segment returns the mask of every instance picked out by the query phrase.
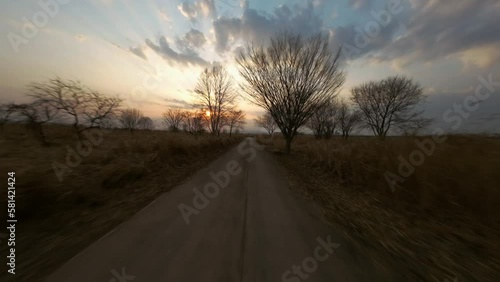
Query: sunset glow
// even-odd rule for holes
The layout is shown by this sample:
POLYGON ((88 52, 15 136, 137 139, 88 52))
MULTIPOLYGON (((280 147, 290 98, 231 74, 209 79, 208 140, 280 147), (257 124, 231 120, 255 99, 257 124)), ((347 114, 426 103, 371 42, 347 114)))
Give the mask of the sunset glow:
MULTIPOLYGON (((153 119, 159 120, 166 106, 184 107, 192 101, 192 91, 203 68, 215 62, 223 63, 236 80, 235 85, 240 83, 235 57, 248 42, 266 43, 271 35, 283 29, 289 29, 307 36, 320 32, 329 36, 332 48, 344 47, 346 62, 342 65, 349 74, 340 95, 347 98, 351 87, 363 82, 403 73, 414 78, 424 86, 429 102, 425 105, 426 115, 437 120, 436 125, 444 124, 442 114, 455 103, 459 103, 478 85, 478 76, 493 74, 493 81, 499 81, 500 66, 498 52, 500 40, 495 19, 500 11, 499 1, 459 1, 455 10, 442 1, 387 1, 383 0, 331 1, 322 0, 306 1, 221 0, 211 1, 204 0, 168 1, 94 0, 90 1, 61 1, 55 14, 50 16, 46 25, 37 28, 34 36, 25 36, 37 11, 44 11, 37 1, 10 1, 9 6, 0 10, 1 55, 0 80, 0 102, 18 102, 26 100, 24 87, 30 82, 43 80, 56 75, 66 79, 76 79, 92 88, 108 94, 119 94, 125 101, 126 106, 147 110, 153 119), (477 21, 474 14, 480 14, 483 20, 477 21), (466 26, 475 26, 469 29, 462 29, 466 26)), ((500 127, 498 120, 493 118, 500 106, 500 95, 495 95, 476 112, 460 129, 467 131, 486 131, 500 127)), ((239 106, 247 112, 247 118, 251 120, 264 111, 240 98, 239 106)))

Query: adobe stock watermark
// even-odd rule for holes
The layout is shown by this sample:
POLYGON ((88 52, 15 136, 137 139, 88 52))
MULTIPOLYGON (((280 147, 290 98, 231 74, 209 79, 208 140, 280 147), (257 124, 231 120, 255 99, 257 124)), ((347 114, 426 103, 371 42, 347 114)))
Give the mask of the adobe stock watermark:
MULTIPOLYGON (((428 137, 420 141, 416 138, 415 143, 417 148, 411 152, 406 159, 402 155, 398 156, 399 163, 398 170, 398 175, 388 170, 384 174, 386 181, 393 193, 397 186, 402 183, 415 172, 416 168, 420 166, 425 162, 426 158, 434 154, 437 145, 446 142, 447 138, 444 130, 440 128, 433 129, 433 137, 428 137)), ((493 75, 490 73, 487 79, 480 75, 478 78, 479 82, 475 89, 474 94, 466 96, 460 104, 454 104, 453 107, 447 110, 443 114, 443 119, 446 123, 451 124, 451 128, 454 132, 462 126, 464 120, 468 119, 471 115, 471 113, 477 111, 480 107, 480 103, 488 99, 495 92, 495 88, 500 87, 500 82, 493 81, 493 75)))
MULTIPOLYGON (((116 130, 118 128, 93 128, 83 131, 82 134, 84 138, 77 143, 75 147, 65 146, 66 151, 65 162, 52 161, 52 167, 59 181, 62 182, 66 173, 70 173, 78 166, 82 163, 83 159, 89 156, 93 151, 97 147, 103 142, 104 135, 108 135, 116 130)), ((141 84, 133 88, 125 101, 139 103, 147 98, 151 96, 152 91, 160 89, 160 82, 167 76, 166 68, 157 65, 154 73, 149 73, 143 77, 141 84)), ((130 164, 132 166, 143 166, 144 160, 139 163, 130 164)), ((126 105, 132 108, 131 104, 126 105)))
POLYGON ((111 274, 113 275, 113 278, 110 279, 109 282, 120 282, 133 281, 135 278, 135 276, 129 275, 126 274, 126 270, 124 266, 121 270, 121 272, 119 272, 116 270, 115 269, 111 270, 111 274))
POLYGON ((49 23, 50 19, 55 17, 60 11, 60 6, 66 4, 70 2, 70 0, 41 0, 37 2, 40 9, 32 15, 31 19, 24 17, 21 18, 22 22, 21 34, 10 32, 6 35, 9 41, 14 52, 17 54, 20 52, 19 47, 23 44, 25 45, 29 43, 29 40, 34 38, 39 33, 39 29, 45 27, 49 23))
POLYGON ((320 262, 326 261, 333 253, 335 249, 339 248, 341 244, 332 242, 329 234, 326 241, 319 237, 316 239, 318 246, 314 250, 312 256, 304 258, 299 265, 293 265, 290 270, 286 270, 282 275, 282 282, 299 282, 302 280, 307 280, 311 274, 317 271, 320 262))
MULTIPOLYGON (((194 194, 192 201, 192 206, 181 202, 178 206, 180 213, 188 226, 190 223, 190 217, 194 215, 199 215, 201 210, 205 209, 210 203, 210 199, 216 198, 220 193, 220 191, 228 186, 232 177, 239 175, 243 170, 240 164, 237 160, 229 160, 226 164, 223 169, 216 173, 212 171, 209 174, 213 182, 209 182, 203 187, 203 191, 200 191, 197 187, 192 190, 194 194)), ((251 162, 256 158, 257 152, 264 150, 264 146, 259 145, 254 139, 247 138, 245 141, 238 145, 237 150, 240 155, 246 157, 245 162, 251 162)))
MULTIPOLYGON (((129 94, 126 101, 139 104, 143 101, 152 96, 153 91, 159 90, 161 86, 161 82, 168 76, 168 71, 166 67, 158 65, 156 65, 154 73, 148 73, 141 79, 141 84, 134 87, 129 94)), ((129 107, 134 107, 129 102, 129 107)), ((162 98, 158 96, 157 98, 162 98)))
POLYGON ((394 16, 402 12, 403 11, 403 7, 400 0, 389 0, 386 5, 386 9, 381 10, 377 12, 373 10, 370 13, 373 19, 365 24, 364 29, 358 27, 354 28, 356 33, 353 39, 354 46, 348 43, 342 43, 342 54, 346 60, 351 60, 357 55, 361 55, 361 50, 369 46, 375 38, 379 36, 383 28, 386 28, 392 21, 394 16))

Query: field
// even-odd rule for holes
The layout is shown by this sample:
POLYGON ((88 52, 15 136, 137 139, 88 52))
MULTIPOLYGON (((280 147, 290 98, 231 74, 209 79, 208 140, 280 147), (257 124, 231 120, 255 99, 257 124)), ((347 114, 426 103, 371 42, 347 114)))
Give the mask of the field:
MULTIPOLYGON (((17 281, 37 281, 52 271, 60 264, 66 261, 88 245, 131 216, 158 196, 172 188, 197 170, 241 140, 242 136, 218 138, 206 135, 198 136, 160 131, 136 131, 132 133, 123 130, 103 131, 95 130, 81 141, 73 135, 70 127, 51 125, 44 125, 49 145, 42 145, 22 124, 6 125, 0 135, 0 171, 7 182, 7 172, 16 171, 16 217, 18 218, 16 243, 17 269, 22 269, 16 277, 17 281), (55 163, 58 173, 54 170, 55 163)), ((1 200, 2 211, 6 210, 7 193, 5 188, 1 200)), ((0 280, 6 281, 6 271, 0 274, 0 280)), ((2 244, 1 254, 6 254, 6 244, 2 244)), ((1 219, 5 220, 6 213, 2 212, 1 219)))
MULTIPOLYGON (((336 138, 329 140, 317 140, 309 136, 299 136, 292 147, 292 156, 277 154, 277 158, 288 169, 293 187, 320 204, 327 218, 334 224, 342 226, 347 237, 391 279, 398 281, 447 281, 496 281, 500 276, 500 224, 498 216, 500 207, 500 139, 486 136, 448 136, 444 143, 437 144, 433 153, 425 156, 425 161, 414 168, 414 172, 392 189, 385 177, 387 170, 398 176, 399 155, 408 160, 410 155, 419 148, 412 137, 391 137, 384 141, 368 137, 354 137, 348 140, 336 138)), ((266 137, 259 137, 260 141, 269 145, 277 152, 284 146, 284 141, 279 136, 271 146, 266 137)), ((430 137, 418 137, 419 142, 430 137)))

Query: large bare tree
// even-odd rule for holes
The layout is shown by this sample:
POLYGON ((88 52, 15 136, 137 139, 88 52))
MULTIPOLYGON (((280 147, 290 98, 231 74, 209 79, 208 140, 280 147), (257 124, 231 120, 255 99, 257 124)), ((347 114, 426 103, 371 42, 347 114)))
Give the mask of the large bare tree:
POLYGON ((175 132, 180 130, 181 127, 186 117, 186 112, 180 109, 167 109, 163 114, 163 123, 167 128, 167 129, 175 132))
POLYGON ((71 118, 73 126, 76 132, 79 132, 78 128, 82 121, 82 111, 90 100, 87 89, 80 82, 71 80, 67 81, 57 77, 44 82, 40 83, 32 83, 28 85, 29 94, 28 95, 41 102, 50 104, 55 108, 71 118))
POLYGON ((233 88, 233 84, 232 79, 224 67, 220 66, 212 66, 204 69, 200 76, 194 92, 197 99, 196 104, 199 108, 206 111, 210 115, 207 115, 209 131, 213 134, 219 136, 225 122, 225 117, 230 109, 232 108, 236 98, 236 93, 233 88))
POLYGON ((266 130, 269 135, 270 139, 272 139, 273 134, 277 128, 278 127, 276 123, 273 118, 269 112, 267 112, 263 115, 258 117, 254 120, 256 124, 260 127, 262 127, 266 130))
POLYGON ((118 97, 108 97, 96 91, 87 88, 78 81, 66 80, 56 77, 45 82, 28 84, 29 96, 33 98, 40 104, 49 104, 59 112, 63 118, 70 118, 75 131, 79 137, 81 132, 89 128, 100 127, 111 119, 116 117, 119 109, 123 100, 118 97))
POLYGON ((423 111, 418 108, 425 99, 421 85, 412 79, 404 76, 394 76, 378 81, 371 81, 352 88, 351 91, 351 99, 359 109, 361 111, 363 120, 366 126, 370 128, 374 134, 382 139, 384 139, 391 128, 403 128, 410 124, 418 124, 425 123, 422 117, 423 111))
POLYGON ((345 81, 346 74, 339 69, 339 62, 340 50, 334 53, 327 37, 320 34, 307 38, 286 32, 273 36, 268 47, 251 45, 237 57, 240 73, 246 82, 242 87, 250 101, 270 112, 285 138, 286 142, 285 154, 289 154, 291 150, 291 145, 298 131, 317 110, 334 97, 345 81))

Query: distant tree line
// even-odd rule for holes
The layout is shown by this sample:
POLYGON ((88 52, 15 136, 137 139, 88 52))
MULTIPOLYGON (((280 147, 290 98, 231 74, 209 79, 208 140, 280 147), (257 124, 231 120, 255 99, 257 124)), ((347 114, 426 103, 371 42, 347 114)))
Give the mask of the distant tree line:
MULTIPOLYGON (((431 120, 423 118, 421 106, 425 100, 422 86, 412 79, 404 76, 393 76, 377 81, 371 81, 351 88, 349 99, 339 99, 338 94, 345 81, 347 74, 340 67, 341 50, 334 52, 328 37, 320 34, 307 38, 285 31, 272 37, 268 45, 249 45, 235 58, 242 81, 240 89, 249 101, 265 110, 266 114, 256 119, 256 124, 266 129, 270 136, 278 129, 286 140, 285 153, 290 154, 292 143, 301 128, 309 128, 317 138, 330 138, 337 134, 346 139, 356 130, 367 129, 382 140, 391 132, 414 134, 430 124, 431 120)), ((28 89, 32 102, 23 104, 8 104, 0 106, 0 128, 11 119, 22 119, 44 141, 43 124, 59 118, 71 123, 77 136, 90 128, 108 126, 117 123, 132 133, 137 129, 150 130, 154 128, 154 122, 137 109, 121 109, 123 100, 116 96, 107 96, 86 87, 77 81, 66 81, 56 77, 42 83, 31 83, 28 89)), ((223 66, 214 64, 203 70, 193 91, 194 102, 191 109, 168 108, 163 114, 163 123, 167 130, 200 134, 204 132, 219 136, 222 132, 229 131, 229 135, 243 128, 246 122, 244 113, 236 107, 237 92, 232 78, 223 66)))
POLYGON ((40 83, 32 83, 27 86, 28 93, 27 94, 31 101, 27 103, 17 104, 13 103, 1 105, 0 110, 2 118, 1 121, 2 126, 9 121, 18 122, 23 122, 35 135, 43 143, 47 143, 43 125, 50 122, 63 122, 70 123, 76 135, 80 137, 82 132, 88 129, 102 127, 108 125, 118 114, 122 101, 118 96, 108 96, 84 86, 80 82, 71 80, 64 80, 57 77, 40 83))
POLYGON ((216 125, 215 125, 218 131, 212 131, 211 122, 216 119, 211 118, 211 113, 200 109, 184 110, 176 108, 168 108, 163 114, 163 123, 166 129, 175 132, 183 131, 195 135, 204 134, 202 133, 210 132, 211 134, 220 136, 222 132, 223 128, 228 128, 230 137, 232 133, 243 128, 246 122, 245 119, 246 116, 243 111, 235 109, 231 109, 221 116, 216 125))
POLYGON ((94 128, 109 128, 119 126, 132 131, 136 129, 151 130, 155 127, 151 118, 144 116, 138 109, 122 109, 123 100, 117 96, 108 96, 85 86, 78 81, 66 80, 57 77, 43 82, 30 83, 27 87, 27 95, 31 101, 26 103, 10 103, 0 105, 0 131, 7 122, 19 122, 25 124, 40 142, 47 144, 46 134, 44 128, 44 124, 52 122, 70 124, 75 134, 81 138, 84 131, 94 128))

